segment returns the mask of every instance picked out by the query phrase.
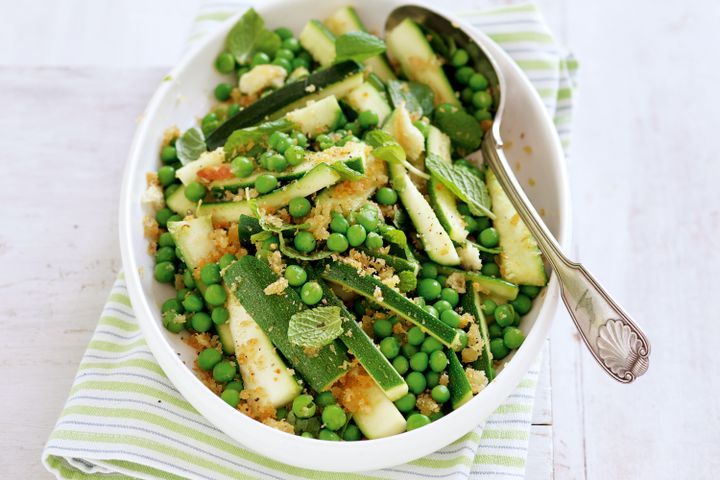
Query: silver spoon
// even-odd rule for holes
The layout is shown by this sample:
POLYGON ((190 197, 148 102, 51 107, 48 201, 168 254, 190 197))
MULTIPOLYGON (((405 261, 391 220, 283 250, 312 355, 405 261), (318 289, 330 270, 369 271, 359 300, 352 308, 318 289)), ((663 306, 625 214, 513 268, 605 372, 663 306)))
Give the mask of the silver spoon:
POLYGON ((508 164, 503 152, 500 128, 505 101, 503 95, 505 84, 502 74, 491 57, 475 39, 471 30, 466 30, 433 10, 415 5, 407 5, 393 9, 386 22, 386 32, 408 17, 425 28, 446 38, 452 38, 458 47, 467 50, 475 68, 487 77, 497 109, 492 129, 485 134, 481 148, 482 156, 494 173, 522 220, 535 238, 542 253, 552 267, 559 280, 563 301, 585 343, 599 364, 616 380, 628 384, 648 371, 650 344, 642 331, 581 264, 572 261, 565 255, 523 191, 508 164))

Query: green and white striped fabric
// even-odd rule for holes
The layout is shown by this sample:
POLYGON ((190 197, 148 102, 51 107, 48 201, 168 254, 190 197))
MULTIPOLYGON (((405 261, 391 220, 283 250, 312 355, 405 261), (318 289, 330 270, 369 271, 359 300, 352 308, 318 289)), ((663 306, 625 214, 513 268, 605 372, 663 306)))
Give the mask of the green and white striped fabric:
MULTIPOLYGON (((95 332, 81 363, 66 405, 43 451, 42 459, 47 469, 59 478, 86 479, 140 478, 145 479, 337 479, 496 478, 524 477, 530 426, 539 366, 539 359, 502 406, 481 426, 454 443, 429 456, 404 465, 362 474, 329 474, 291 467, 258 455, 236 443, 208 422, 185 401, 168 380, 148 349, 133 313, 122 274, 114 285, 95 332)), ((533 4, 515 4, 474 11, 463 11, 461 15, 501 44, 527 73, 554 118, 564 146, 569 140, 575 62, 561 51, 533 4)), ((192 38, 197 38, 248 3, 226 1, 221 4, 207 2, 197 20, 192 38)))

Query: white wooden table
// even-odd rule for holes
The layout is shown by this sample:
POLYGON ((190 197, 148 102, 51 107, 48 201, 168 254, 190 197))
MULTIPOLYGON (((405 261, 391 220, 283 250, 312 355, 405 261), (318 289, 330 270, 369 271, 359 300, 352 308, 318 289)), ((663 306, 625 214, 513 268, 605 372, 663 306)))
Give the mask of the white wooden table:
MULTIPOLYGON (((527 478, 717 478, 720 467, 720 363, 714 344, 720 335, 713 274, 720 271, 720 198, 715 187, 720 177, 715 145, 720 76, 717 60, 719 4, 709 1, 658 5, 650 0, 591 2, 541 1, 550 24, 582 61, 580 103, 577 112, 570 170, 575 212, 575 238, 581 258, 645 327, 653 343, 650 372, 633 386, 614 385, 593 363, 564 313, 556 319, 537 402, 527 478)), ((119 4, 106 0, 31 1, 21 8, 6 8, 0 20, 0 43, 14 48, 0 49, 0 129, 4 151, 0 179, 0 328, 0 372, 6 380, 0 392, 0 461, 3 478, 47 478, 39 462, 40 451, 64 402, 76 368, 116 272, 120 269, 116 216, 120 177, 137 116, 180 49, 196 5, 194 0, 179 2, 130 0, 119 4)))

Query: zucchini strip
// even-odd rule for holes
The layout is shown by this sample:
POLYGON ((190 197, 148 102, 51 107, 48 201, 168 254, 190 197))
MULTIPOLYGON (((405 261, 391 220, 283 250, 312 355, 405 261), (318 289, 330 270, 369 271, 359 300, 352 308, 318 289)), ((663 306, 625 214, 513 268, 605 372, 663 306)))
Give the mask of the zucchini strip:
POLYGON ((495 371, 493 365, 493 360, 490 348, 490 341, 487 323, 481 308, 482 300, 478 292, 474 291, 471 282, 468 282, 466 289, 467 293, 462 296, 461 305, 464 311, 473 315, 478 325, 480 331, 482 342, 482 353, 478 359, 474 362, 473 367, 483 370, 489 382, 495 378, 495 371))
POLYGON ((485 276, 478 273, 465 271, 460 269, 438 265, 438 272, 442 275, 448 276, 454 273, 460 273, 464 275, 466 280, 474 284, 478 285, 479 291, 487 295, 500 298, 508 301, 513 300, 517 297, 519 290, 518 286, 503 279, 485 276))
POLYGON ((450 348, 456 350, 461 348, 460 334, 455 330, 417 305, 411 300, 384 284, 380 280, 368 275, 360 276, 356 270, 348 265, 341 263, 333 263, 327 265, 322 272, 322 276, 325 280, 339 284, 347 289, 354 291, 413 323, 445 345, 450 348))
POLYGON ((471 386, 466 376, 462 365, 455 352, 448 352, 449 362, 448 371, 449 379, 449 383, 448 387, 451 395, 451 401, 453 409, 457 409, 468 401, 472 399, 473 395, 471 386))

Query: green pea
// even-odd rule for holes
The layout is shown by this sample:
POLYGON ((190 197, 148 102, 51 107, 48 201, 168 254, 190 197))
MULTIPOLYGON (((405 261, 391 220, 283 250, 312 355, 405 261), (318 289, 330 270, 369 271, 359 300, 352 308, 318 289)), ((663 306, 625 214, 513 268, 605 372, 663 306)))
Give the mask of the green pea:
POLYGON ((252 159, 244 156, 238 156, 231 161, 231 170, 234 175, 239 178, 246 178, 252 174, 255 168, 255 165, 252 159))
POLYGON ((318 439, 328 441, 339 441, 341 440, 340 436, 336 433, 328 429, 321 429, 318 435, 318 439))
POLYGON ((491 339, 498 338, 503 336, 503 329, 496 323, 494 323, 488 326, 488 332, 491 339))
POLYGON ((185 328, 185 324, 184 317, 180 316, 176 311, 172 310, 164 313, 163 316, 163 324, 167 330, 173 333, 179 333, 185 328))
POLYGON ((228 52, 221 52, 216 58, 215 63, 215 67, 220 73, 224 74, 228 74, 233 72, 235 68, 235 59, 233 55, 228 52))
POLYGON ((436 318, 439 318, 440 314, 432 305, 426 305, 422 308, 431 315, 436 318))
POLYGON ((268 144, 272 149, 276 150, 281 153, 283 153, 292 145, 292 141, 289 135, 283 132, 275 131, 270 136, 268 139, 268 144))
POLYGON ((489 84, 487 78, 483 74, 479 73, 474 73, 470 78, 468 83, 470 88, 474 91, 479 91, 488 89, 489 84))
POLYGON ((477 226, 478 227, 477 231, 482 231, 488 228, 490 228, 491 224, 490 218, 486 217, 478 217, 474 220, 476 220, 477 226))
POLYGON ((206 136, 214 130, 219 126, 219 119, 215 113, 209 113, 202 119, 201 124, 201 129, 206 136))
POLYGON ((316 404, 321 407, 326 407, 335 404, 337 401, 335 397, 331 391, 325 391, 318 394, 315 400, 316 404))
MULTIPOLYGON (((289 49, 285 48, 279 48, 275 54, 275 59, 284 59, 289 61, 293 60, 295 56, 293 52, 289 49)), ((297 43, 297 39, 291 39, 289 40, 294 40, 295 43, 297 43)))
POLYGON ((338 430, 344 426, 347 420, 347 416, 342 407, 333 404, 328 406, 324 408, 321 417, 323 422, 327 428, 334 431, 338 430))
POLYGON ((314 439, 315 437, 312 432, 304 431, 306 432, 302 432, 301 437, 314 439))
POLYGON ((448 301, 444 300, 438 300, 433 306, 440 315, 446 310, 452 309, 452 307, 448 301))
POLYGON ((253 55, 251 62, 251 67, 254 67, 258 65, 266 64, 270 63, 270 58, 266 53, 260 52, 258 52, 253 55))
POLYGON ((317 408, 312 396, 307 394, 303 394, 298 396, 293 400, 292 407, 292 411, 296 417, 301 418, 309 418, 315 415, 316 409, 317 408))
POLYGON ((294 166, 298 165, 304 161, 305 157, 305 150, 301 147, 296 145, 292 145, 287 148, 284 153, 286 159, 289 165, 294 166))
POLYGON ((204 307, 204 303, 202 298, 196 293, 188 293, 182 301, 184 308, 189 312, 197 312, 201 311, 204 307))
POLYGON ((283 155, 279 154, 272 154, 267 160, 268 169, 276 172, 280 172, 284 171, 287 167, 288 163, 286 159, 283 155))
POLYGON ((193 314, 191 318, 190 323, 193 329, 198 332, 202 333, 207 332, 211 328, 213 323, 211 317, 207 313, 203 312, 198 312, 193 314))
POLYGON ((468 63, 469 59, 469 56, 466 50, 462 49, 457 49, 451 57, 450 62, 452 66, 457 67, 461 67, 468 63))
POLYGON ((427 388, 431 389, 435 386, 439 384, 440 374, 440 373, 432 371, 433 370, 429 370, 425 372, 425 376, 427 385, 427 388))
POLYGON ((421 347, 421 351, 430 354, 435 351, 443 349, 443 345, 439 341, 433 337, 428 336, 423 342, 421 347))
POLYGON ((176 162, 178 160, 176 148, 168 145, 162 148, 161 153, 161 158, 162 162, 167 164, 176 162))
POLYGON ((467 331, 466 333, 463 329, 457 328, 456 329, 456 330, 460 344, 460 349, 467 347, 468 343, 468 338, 467 331))
POLYGON ((315 281, 311 281, 304 284, 301 288, 300 296, 303 302, 308 305, 314 305, 318 303, 322 298, 323 291, 321 286, 315 281))
POLYGON ((406 380, 409 389, 413 394, 418 395, 424 391, 427 384, 425 376, 421 372, 413 371, 407 375, 406 380))
POLYGON ((173 283, 175 276, 175 268, 172 262, 166 261, 165 262, 161 262, 155 265, 154 270, 154 277, 158 282, 163 283, 173 283))
MULTIPOLYGON (((176 214, 174 214, 167 219, 167 223, 173 222, 182 221, 182 217, 180 215, 176 214)), ((177 257, 182 259, 182 256, 183 255, 175 253, 177 257)), ((176 251, 178 250, 177 248, 176 251)))
POLYGON ((156 263, 168 262, 172 262, 176 257, 175 252, 175 248, 171 247, 161 247, 156 251, 155 259, 156 263))
POLYGON ((172 166, 166 165, 158 169, 157 173, 158 177, 158 180, 163 187, 167 187, 175 181, 175 170, 172 166))
POLYGON ((422 372, 426 370, 428 366, 429 357, 427 353, 421 351, 417 353, 410 358, 409 363, 411 369, 418 372, 422 372))
POLYGON ((304 253, 308 253, 313 251, 316 247, 316 241, 312 233, 305 231, 298 231, 294 238, 294 245, 297 250, 304 253))
POLYGON ((503 339, 504 345, 509 349, 513 350, 519 348, 522 344, 525 338, 524 333, 519 329, 515 327, 509 327, 504 330, 503 339))
POLYGON ((473 95, 472 102, 473 106, 479 109, 484 109, 488 108, 492 105, 493 101, 492 96, 486 91, 476 91, 473 95))
POLYGON ((437 411, 439 412, 434 412, 429 415, 429 420, 430 418, 431 422, 434 422, 440 419, 444 416, 444 413, 441 411, 437 411))
POLYGON ((483 301, 481 308, 483 314, 487 316, 491 316, 494 315, 495 310, 497 306, 495 302, 488 298, 484 300, 483 301))
POLYGON ((399 355, 392 360, 392 364, 395 369, 400 375, 404 375, 409 369, 409 362, 406 357, 399 355))
POLYGON ((418 346, 410 345, 408 342, 401 347, 402 354, 407 358, 411 358, 414 354, 418 352, 420 350, 416 347, 418 346))
POLYGON ((454 328, 458 328, 461 322, 460 315, 452 309, 448 309, 443 311, 440 315, 440 319, 446 324, 454 328))
POLYGON ((393 328, 392 324, 389 320, 385 319, 379 319, 374 322, 373 327, 373 331, 376 337, 381 339, 392 335, 392 328, 393 328))
POLYGON ((349 245, 347 238, 341 233, 331 233, 326 241, 328 249, 335 252, 343 252, 348 249, 349 245))
POLYGON ((470 233, 476 232, 478 230, 478 226, 477 222, 475 218, 469 215, 463 215, 463 221, 465 225, 466 230, 470 233))
POLYGON ((367 236, 366 230, 364 226, 360 224, 356 224, 349 227, 346 234, 350 246, 356 247, 362 244, 365 240, 367 236))
POLYGON ((229 253, 223 255, 220 259, 218 263, 219 265, 221 270, 226 268, 236 260, 235 256, 229 253))
POLYGON ((433 301, 437 299, 441 294, 442 288, 440 284, 437 280, 430 278, 424 278, 418 282, 417 293, 427 301, 433 301))
POLYGON ((215 325, 220 325, 226 323, 229 318, 229 312, 226 308, 222 307, 217 307, 212 310, 211 317, 212 320, 215 325))
POLYGON ((345 126, 345 127, 351 134, 356 136, 360 135, 361 131, 361 127, 358 120, 356 120, 352 122, 348 122, 345 126))
POLYGON ((157 211, 155 218, 159 225, 159 226, 164 227, 166 226, 169 219, 173 215, 173 211, 168 208, 163 208, 157 211))
POLYGON ((485 229, 480 232, 479 239, 481 244, 485 247, 489 248, 493 248, 497 246, 499 242, 499 236, 495 228, 490 227, 485 229))
POLYGON ((463 66, 456 70, 455 77, 457 82, 462 85, 467 85, 470 79, 475 72, 472 68, 467 66, 463 66))
POLYGON ((395 405, 401 413, 406 413, 411 411, 414 409, 416 402, 416 396, 412 393, 408 393, 396 401, 395 400, 395 405))
POLYGON ((519 294, 515 299, 510 302, 516 312, 521 316, 525 315, 531 310, 532 306, 532 302, 531 298, 523 294, 519 294))
POLYGON ((357 441, 361 440, 362 436, 360 429, 356 425, 350 424, 345 428, 345 431, 343 433, 343 440, 348 441, 357 441))
POLYGON ((436 265, 432 263, 423 263, 420 270, 419 275, 422 279, 428 278, 435 279, 438 275, 438 271, 436 265))
POLYGON ((289 265, 285 271, 284 276, 287 280, 289 285, 294 287, 298 287, 303 285, 307 280, 307 272, 301 266, 297 265, 289 265))
POLYGON ((382 236, 375 232, 368 232, 365 242, 366 247, 371 250, 376 250, 382 248, 383 244, 383 240, 382 236))
POLYGON ((408 331, 407 336, 407 342, 411 345, 417 346, 422 344, 425 339, 426 335, 419 327, 415 326, 408 331))
POLYGON ((429 361, 429 365, 431 370, 438 373, 444 371, 447 366, 449 362, 447 355, 441 350, 435 350, 430 354, 429 361))
POLYGON ((180 302, 177 298, 170 298, 164 302, 161 308, 161 312, 164 313, 170 311, 174 311, 177 313, 181 314, 185 311, 180 302))
POLYGON ((177 290, 177 294, 176 297, 178 301, 183 302, 191 292, 188 289, 184 288, 177 290))
POLYGON ((356 222, 361 225, 369 232, 375 231, 377 229, 379 222, 378 213, 376 208, 371 206, 372 207, 362 208, 360 209, 355 216, 356 222))
POLYGON ((446 287, 441 290, 441 296, 442 300, 447 301, 453 308, 457 306, 459 302, 459 295, 457 291, 451 288, 446 287))
POLYGON ((441 404, 447 402, 450 398, 450 392, 447 386, 441 385, 436 385, 431 391, 431 397, 437 402, 441 404))
POLYGON ((302 147, 307 147, 308 143, 308 141, 307 136, 303 133, 299 131, 297 131, 292 133, 291 137, 297 146, 302 147))
POLYGON ((498 276, 500 272, 499 268, 497 264, 492 262, 491 262, 483 264, 481 269, 481 273, 486 276, 492 277, 496 277, 498 276))
POLYGON ((274 30, 274 31, 283 41, 285 40, 293 37, 293 33, 292 32, 289 28, 285 27, 279 27, 274 30))
POLYGON ((226 390, 234 390, 238 392, 242 391, 244 387, 242 381, 233 381, 228 383, 227 383, 224 388, 226 390))
POLYGON ((159 236, 158 241, 158 246, 161 247, 174 247, 175 245, 174 240, 172 236, 169 232, 164 232, 159 236))
POLYGON ((441 286, 441 287, 445 288, 447 284, 447 277, 443 275, 438 275, 436 278, 436 279, 441 286))
POLYGON ((398 200, 398 196, 396 191, 391 188, 387 187, 381 187, 377 192, 375 197, 376 197, 377 202, 383 205, 392 205, 396 204, 398 200))
POLYGON ((521 285, 523 286, 520 286, 520 292, 524 295, 532 299, 536 298, 539 294, 541 290, 541 288, 536 286, 525 285, 521 285))
POLYGON ((276 177, 272 175, 267 174, 259 175, 255 182, 255 187, 257 191, 261 194, 269 193, 275 189, 278 185, 278 181, 276 177))
POLYGON ((501 360, 506 357, 510 353, 504 342, 504 338, 496 338, 490 341, 490 350, 494 360, 501 360))
POLYGON ((205 186, 195 180, 185 187, 184 194, 187 199, 193 202, 197 202, 203 199, 207 192, 205 186))
POLYGON ((207 348, 202 350, 198 356, 198 365, 202 370, 207 371, 213 370, 213 369, 222 359, 222 354, 218 350, 211 348, 207 348))
POLYGON ((238 391, 232 389, 228 390, 226 389, 220 395, 222 399, 232 407, 235 408, 238 406, 240 398, 238 391))
POLYGON ((391 360, 398 356, 400 352, 400 345, 398 341, 395 337, 385 337, 380 343, 380 350, 383 355, 387 358, 391 360))
POLYGON ((337 233, 344 234, 348 231, 349 224, 345 217, 338 213, 333 212, 332 217, 330 224, 330 228, 333 232, 337 233))
POLYGON ((300 218, 305 216, 309 214, 312 207, 310 202, 307 198, 303 197, 297 197, 292 199, 291 199, 288 205, 288 209, 291 216, 295 218, 300 218))
POLYGON ((207 303, 212 306, 219 306, 224 305, 227 298, 227 294, 225 289, 222 285, 214 284, 207 287, 204 293, 204 298, 207 303))
POLYGON ((282 48, 289 51, 293 54, 293 58, 295 53, 300 52, 301 46, 298 40, 292 37, 288 37, 283 40, 282 44, 282 48))
POLYGON ((514 320, 514 310, 511 304, 503 304, 496 307, 494 314, 495 319, 498 325, 504 327, 512 325, 514 320))
POLYGON ((164 198, 167 200, 172 194, 176 192, 180 185, 176 183, 173 183, 165 188, 164 191, 164 198))
POLYGON ((231 94, 232 89, 232 85, 225 83, 220 83, 215 87, 214 92, 215 98, 219 101, 225 101, 229 99, 231 94))
POLYGON ((466 104, 471 102, 474 92, 470 87, 465 87, 461 92, 460 99, 461 97, 462 102, 466 103, 466 104))
POLYGON ((208 263, 202 267, 200 274, 200 278, 205 285, 210 285, 214 284, 219 283, 222 279, 220 272, 220 266, 215 263, 208 263))
POLYGON ((487 120, 492 120, 492 115, 488 110, 484 109, 478 109, 473 115, 477 121, 481 122, 487 120))
POLYGON ((226 383, 232 380, 235 376, 237 372, 236 365, 235 363, 227 360, 223 360, 215 365, 212 370, 214 380, 219 383, 226 383))
POLYGON ((372 111, 366 110, 361 112, 358 116, 358 121, 362 129, 367 129, 376 126, 379 122, 378 114, 372 111))

